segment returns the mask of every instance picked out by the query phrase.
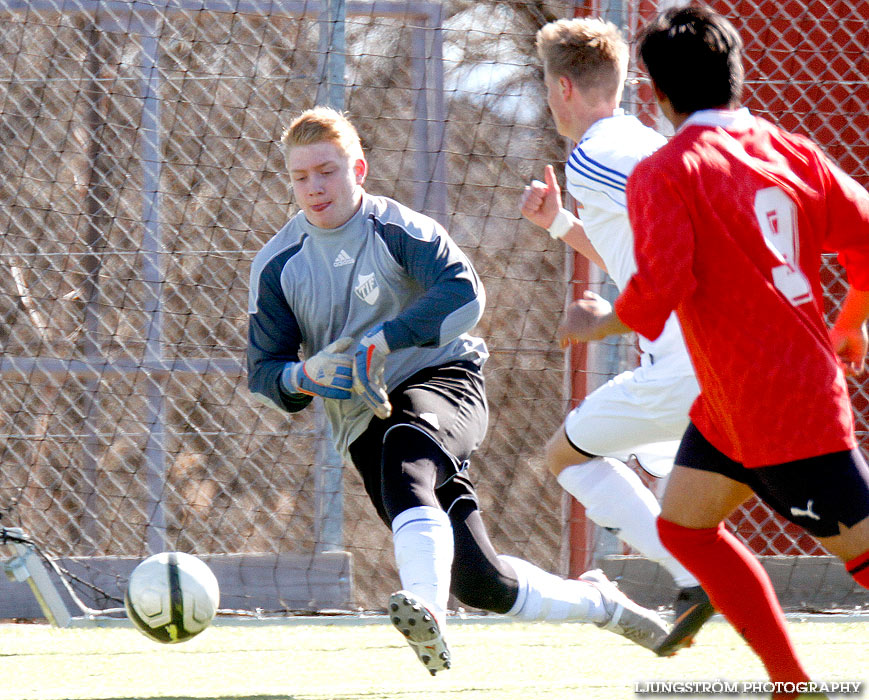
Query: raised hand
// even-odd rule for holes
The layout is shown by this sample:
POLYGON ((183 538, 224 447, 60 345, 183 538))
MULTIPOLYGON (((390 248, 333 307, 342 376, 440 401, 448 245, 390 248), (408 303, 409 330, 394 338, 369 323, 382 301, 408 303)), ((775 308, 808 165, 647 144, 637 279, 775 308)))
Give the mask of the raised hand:
POLYGON ((544 173, 544 182, 535 180, 525 187, 519 203, 521 214, 531 222, 545 229, 549 229, 562 207, 562 202, 560 189, 555 177, 553 165, 546 165, 544 173))

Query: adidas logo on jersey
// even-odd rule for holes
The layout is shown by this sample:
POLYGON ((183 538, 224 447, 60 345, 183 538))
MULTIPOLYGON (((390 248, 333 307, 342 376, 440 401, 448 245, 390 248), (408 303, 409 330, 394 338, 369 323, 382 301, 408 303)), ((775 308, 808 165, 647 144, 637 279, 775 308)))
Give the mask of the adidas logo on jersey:
POLYGON ((333 267, 339 267, 349 265, 355 262, 354 258, 351 257, 342 249, 336 257, 333 263, 333 267))

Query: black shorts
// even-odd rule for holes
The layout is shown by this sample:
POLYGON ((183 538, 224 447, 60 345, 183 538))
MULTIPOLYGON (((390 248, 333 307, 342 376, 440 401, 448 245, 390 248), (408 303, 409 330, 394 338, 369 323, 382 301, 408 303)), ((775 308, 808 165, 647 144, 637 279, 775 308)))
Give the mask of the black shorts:
POLYGON ((748 468, 724 455, 707 440, 691 422, 686 430, 675 459, 676 465, 717 473, 749 486, 757 496, 782 516, 817 537, 828 537, 840 534, 840 524, 851 527, 869 516, 869 468, 859 450, 842 451, 770 466, 748 468))
POLYGON ((488 425, 488 409, 482 371, 472 362, 458 361, 419 371, 391 391, 389 397, 393 410, 391 416, 383 421, 374 417, 367 428, 349 447, 350 456, 363 481, 367 493, 381 518, 389 525, 383 504, 382 457, 384 436, 390 429, 400 425, 409 426, 423 434, 420 439, 431 439, 445 456, 443 474, 439 474, 435 494, 442 508, 447 512, 458 499, 469 499, 478 502, 475 490, 468 474, 469 457, 483 441, 488 425))

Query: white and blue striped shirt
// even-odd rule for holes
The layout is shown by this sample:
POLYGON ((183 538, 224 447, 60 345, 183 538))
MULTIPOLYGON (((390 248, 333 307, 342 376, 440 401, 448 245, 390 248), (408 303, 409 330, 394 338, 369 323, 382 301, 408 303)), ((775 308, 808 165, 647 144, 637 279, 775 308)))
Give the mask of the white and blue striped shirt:
MULTIPOLYGON (((634 240, 627 213, 625 189, 627 180, 637 163, 666 143, 666 138, 640 122, 637 118, 618 108, 612 116, 595 122, 586 132, 571 154, 565 166, 567 189, 579 205, 578 213, 583 223, 587 237, 606 265, 608 273, 621 291, 637 269, 634 251, 634 240)), ((663 333, 654 342, 639 336, 640 349, 667 373, 689 374, 693 372, 677 320, 672 315, 663 333)))

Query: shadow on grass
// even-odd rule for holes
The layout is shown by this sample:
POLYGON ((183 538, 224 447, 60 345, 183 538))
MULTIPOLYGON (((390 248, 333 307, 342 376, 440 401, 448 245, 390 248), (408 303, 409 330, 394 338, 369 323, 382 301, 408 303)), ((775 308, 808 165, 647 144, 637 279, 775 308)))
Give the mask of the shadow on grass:
MULTIPOLYGON (((216 696, 161 696, 145 697, 140 695, 134 696, 116 696, 96 698, 91 698, 87 700, 318 700, 327 696, 305 694, 300 696, 288 694, 264 695, 240 696, 236 695, 216 696)), ((340 695, 328 694, 328 700, 371 700, 376 694, 364 692, 360 694, 340 695)), ((381 697, 381 693, 377 692, 375 697, 381 697)))
MULTIPOLYGON (((133 696, 115 696, 100 698, 92 698, 88 700, 296 700, 297 696, 288 694, 282 694, 278 695, 263 695, 241 696, 236 695, 216 696, 160 696, 146 697, 141 695, 133 696)), ((339 697, 335 697, 334 700, 343 700, 339 697)))
MULTIPOLYGON (((140 695, 132 696, 114 696, 95 698, 88 698, 88 700, 327 700, 378 700, 384 696, 380 691, 363 692, 340 695, 331 694, 325 695, 305 693, 301 695, 283 694, 255 695, 245 696, 233 695, 211 696, 152 696, 148 697, 140 695)), ((399 691, 395 693, 390 693, 390 697, 397 697, 405 694, 418 696, 418 690, 410 689, 405 692, 399 691)), ((447 691, 451 694, 456 693, 455 688, 447 691)), ((440 691, 436 691, 431 697, 440 693, 440 691)))

